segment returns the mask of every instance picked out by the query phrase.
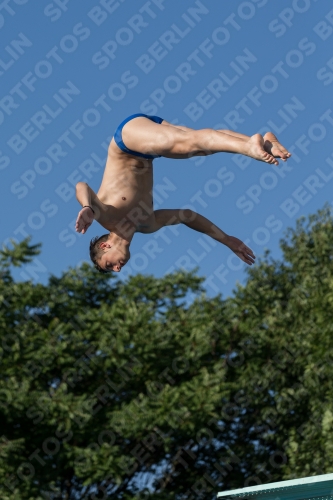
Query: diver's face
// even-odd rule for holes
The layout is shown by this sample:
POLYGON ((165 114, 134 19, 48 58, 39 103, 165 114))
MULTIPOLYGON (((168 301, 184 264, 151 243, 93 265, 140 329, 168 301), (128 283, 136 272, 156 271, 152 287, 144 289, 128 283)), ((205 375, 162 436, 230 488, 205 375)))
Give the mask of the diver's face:
POLYGON ((108 271, 120 272, 122 267, 127 263, 130 257, 129 251, 125 249, 121 249, 115 246, 112 246, 107 242, 101 244, 101 248, 103 248, 104 252, 100 258, 98 262, 99 265, 103 270, 108 271))

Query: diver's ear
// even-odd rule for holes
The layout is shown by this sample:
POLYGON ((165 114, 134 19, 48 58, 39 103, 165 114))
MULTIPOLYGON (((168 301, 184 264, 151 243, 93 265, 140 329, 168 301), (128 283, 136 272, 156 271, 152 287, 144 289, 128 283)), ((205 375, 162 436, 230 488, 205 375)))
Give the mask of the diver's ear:
POLYGON ((99 244, 99 248, 102 249, 108 249, 112 247, 112 246, 107 240, 106 242, 102 242, 99 244))

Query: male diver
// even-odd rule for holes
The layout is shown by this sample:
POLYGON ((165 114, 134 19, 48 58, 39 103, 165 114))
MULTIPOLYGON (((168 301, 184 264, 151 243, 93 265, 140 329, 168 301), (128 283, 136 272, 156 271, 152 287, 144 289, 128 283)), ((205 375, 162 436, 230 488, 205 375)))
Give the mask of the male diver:
POLYGON ((154 211, 153 204, 153 160, 158 157, 165 157, 173 159, 185 159, 195 156, 204 156, 222 152, 242 154, 263 162, 278 165, 277 157, 286 161, 291 155, 270 131, 263 136, 256 134, 250 137, 233 131, 208 129, 194 130, 183 126, 173 125, 160 117, 141 114, 130 115, 118 127, 109 145, 106 165, 101 185, 97 194, 84 182, 79 182, 76 186, 77 199, 83 208, 79 213, 76 223, 76 231, 85 234, 94 219, 100 223, 108 232, 104 236, 93 238, 90 243, 90 256, 97 269, 102 272, 114 271, 118 273, 130 258, 129 248, 135 232, 152 233, 167 225, 184 224, 190 228, 205 234, 228 247, 242 260, 250 266, 254 263, 255 257, 251 249, 237 238, 228 235, 206 218, 188 209, 162 209, 154 211))

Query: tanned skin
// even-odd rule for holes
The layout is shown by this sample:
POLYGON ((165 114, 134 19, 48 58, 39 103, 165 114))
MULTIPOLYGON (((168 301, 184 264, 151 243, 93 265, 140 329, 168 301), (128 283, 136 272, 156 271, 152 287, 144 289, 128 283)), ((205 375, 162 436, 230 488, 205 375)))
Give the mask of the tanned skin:
MULTIPOLYGON (((102 182, 97 194, 85 182, 79 182, 76 186, 76 196, 80 204, 87 207, 80 210, 76 223, 76 231, 85 234, 95 218, 110 235, 107 241, 98 245, 104 251, 98 263, 103 270, 119 272, 130 258, 130 245, 135 233, 153 233, 165 226, 182 223, 190 228, 205 234, 228 247, 242 260, 250 266, 254 263, 255 257, 251 249, 236 237, 228 235, 206 218, 190 210, 172 209, 153 210, 153 161, 130 155, 120 150, 112 138, 109 146, 107 160, 102 182)), ((130 150, 152 155, 159 155, 173 159, 185 159, 195 156, 204 156, 222 152, 242 154, 266 163, 278 165, 278 158, 285 162, 291 155, 279 142, 277 138, 269 131, 263 138, 259 133, 251 137, 231 131, 207 129, 197 130, 171 124, 164 120, 160 125, 144 117, 136 117, 125 124, 122 133, 123 141, 130 150)))

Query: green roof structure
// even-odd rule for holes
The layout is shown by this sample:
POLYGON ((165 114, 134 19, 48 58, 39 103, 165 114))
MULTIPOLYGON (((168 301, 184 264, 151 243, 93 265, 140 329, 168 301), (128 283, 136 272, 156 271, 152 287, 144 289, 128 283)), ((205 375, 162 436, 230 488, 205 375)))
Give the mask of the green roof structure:
POLYGON ((251 500, 308 500, 312 499, 319 500, 333 500, 333 474, 328 474, 278 482, 232 490, 218 493, 217 498, 219 499, 248 498, 251 500))

